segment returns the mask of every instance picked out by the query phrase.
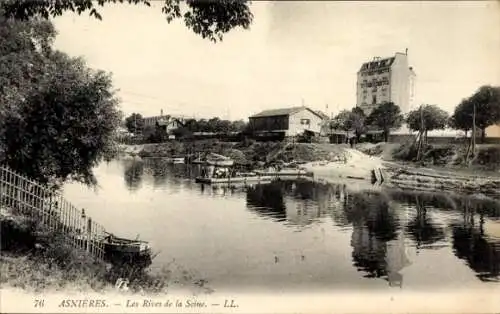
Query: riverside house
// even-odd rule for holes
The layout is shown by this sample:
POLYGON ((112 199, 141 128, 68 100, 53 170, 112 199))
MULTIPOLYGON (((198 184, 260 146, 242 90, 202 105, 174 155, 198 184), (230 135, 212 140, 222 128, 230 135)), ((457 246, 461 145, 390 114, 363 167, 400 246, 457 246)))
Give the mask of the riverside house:
POLYGON ((323 126, 325 118, 319 113, 305 106, 298 107, 294 107, 278 109, 266 110, 249 117, 249 123, 255 137, 257 138, 282 139, 290 137, 294 137, 306 133, 313 135, 319 135, 323 126))

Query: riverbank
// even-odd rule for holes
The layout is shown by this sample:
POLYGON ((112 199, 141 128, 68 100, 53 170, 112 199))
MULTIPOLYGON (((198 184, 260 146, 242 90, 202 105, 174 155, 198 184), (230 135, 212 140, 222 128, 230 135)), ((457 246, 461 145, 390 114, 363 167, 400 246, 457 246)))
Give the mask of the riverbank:
POLYGON ((423 160, 415 163, 416 153, 411 147, 410 143, 380 143, 376 144, 366 143, 360 143, 356 148, 360 151, 371 156, 378 157, 386 162, 392 162, 414 167, 422 167, 434 169, 437 171, 452 171, 464 174, 490 176, 500 176, 500 145, 486 144, 477 144, 477 155, 469 161, 470 163, 465 164, 465 156, 468 148, 462 144, 452 144, 428 145, 423 151, 423 160))
POLYGON ((17 213, 9 208, 1 207, 0 212, 1 247, 0 258, 0 289, 17 288, 37 293, 44 291, 108 292, 118 290, 131 293, 164 294, 182 287, 188 287, 192 291, 210 291, 203 280, 196 279, 176 264, 176 269, 164 268, 153 272, 149 269, 137 269, 130 265, 112 265, 103 261, 96 260, 85 252, 67 245, 62 235, 55 232, 51 232, 36 221, 17 213))
POLYGON ((248 140, 240 142, 223 142, 216 140, 200 140, 198 141, 186 142, 172 141, 156 144, 130 145, 122 145, 122 151, 124 155, 135 156, 146 158, 153 157, 153 158, 192 155, 196 156, 197 154, 212 153, 220 154, 232 158, 236 162, 242 164, 267 164, 281 161, 286 162, 290 162, 294 161, 303 163, 317 161, 337 161, 345 158, 344 145, 338 145, 311 143, 264 142, 257 142, 252 140, 248 140))
POLYGON ((135 152, 139 151, 138 156, 147 157, 167 157, 189 153, 210 152, 221 154, 232 158, 237 162, 255 167, 278 162, 295 162, 302 163, 301 168, 313 173, 316 177, 344 179, 356 179, 370 181, 377 179, 377 184, 382 183, 386 186, 404 189, 415 189, 425 191, 436 191, 445 190, 473 194, 479 193, 497 196, 500 185, 500 163, 495 163, 497 156, 500 152, 499 147, 485 146, 478 146, 478 155, 472 162, 472 167, 466 167, 459 164, 461 150, 456 147, 439 147, 429 148, 423 165, 412 162, 403 157, 406 147, 399 144, 384 143, 374 144, 358 144, 355 150, 346 145, 306 143, 266 142, 247 141, 235 143, 231 142, 221 142, 214 140, 205 140, 187 143, 173 142, 126 147, 127 150, 135 152), (377 172, 379 168, 383 172, 377 172))
POLYGON ((452 144, 428 146, 424 152, 423 162, 413 162, 411 152, 407 144, 389 143, 380 143, 378 144, 358 144, 357 149, 368 155, 379 159, 384 165, 385 172, 389 178, 387 185, 405 189, 414 189, 422 191, 429 191, 444 190, 470 194, 486 194, 497 198, 500 197, 500 147, 496 145, 478 145, 478 154, 467 166, 463 162, 466 151, 465 146, 452 144))

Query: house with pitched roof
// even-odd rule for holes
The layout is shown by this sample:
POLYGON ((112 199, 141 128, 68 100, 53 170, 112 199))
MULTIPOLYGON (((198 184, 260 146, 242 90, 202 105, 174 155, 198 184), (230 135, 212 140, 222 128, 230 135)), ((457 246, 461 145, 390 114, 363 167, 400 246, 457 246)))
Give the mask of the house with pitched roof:
POLYGON ((305 106, 298 107, 294 107, 277 109, 266 110, 249 117, 249 123, 255 137, 275 137, 280 138, 291 137, 304 134, 306 132, 310 134, 319 135, 324 124, 325 117, 321 114, 305 106))

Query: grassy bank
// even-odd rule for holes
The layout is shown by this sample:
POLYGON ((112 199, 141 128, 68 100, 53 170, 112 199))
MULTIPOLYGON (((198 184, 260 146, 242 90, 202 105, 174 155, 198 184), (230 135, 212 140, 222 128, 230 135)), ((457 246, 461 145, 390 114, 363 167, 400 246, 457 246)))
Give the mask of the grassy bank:
POLYGON ((431 145, 426 146, 423 151, 423 157, 421 161, 416 162, 417 152, 409 143, 380 143, 378 144, 359 144, 357 148, 364 153, 373 156, 377 156, 386 161, 396 162, 405 165, 409 165, 417 167, 424 167, 444 171, 448 170, 457 171, 464 175, 466 174, 475 175, 494 176, 500 172, 500 145, 477 145, 477 155, 467 163, 465 161, 466 149, 465 145, 453 144, 431 145))
POLYGON ((266 142, 258 142, 250 140, 239 142, 223 142, 216 140, 198 140, 200 141, 186 142, 171 141, 158 144, 148 144, 144 145, 138 155, 142 157, 169 157, 177 155, 181 155, 203 153, 215 153, 224 155, 233 158, 236 162, 245 164, 264 163, 271 163, 277 161, 291 162, 289 161, 307 162, 323 160, 337 161, 343 154, 342 146, 328 144, 306 143, 266 142))
POLYGON ((50 231, 33 219, 20 215, 14 209, 2 207, 0 211, 1 248, 0 257, 0 287, 4 288, 13 287, 38 292, 49 290, 62 290, 91 291, 102 292, 116 289, 115 285, 119 280, 125 280, 129 282, 127 291, 134 293, 143 292, 150 294, 167 293, 169 288, 180 285, 199 290, 208 291, 203 280, 196 279, 193 275, 179 267, 172 269, 165 267, 157 271, 153 272, 148 269, 138 269, 131 265, 113 265, 101 261, 97 261, 83 251, 75 249, 66 243, 62 234, 50 231))
POLYGON ((409 190, 429 191, 434 192, 438 190, 454 191, 459 193, 472 194, 486 194, 496 198, 500 197, 500 147, 493 145, 478 145, 477 154, 469 163, 465 163, 466 147, 462 145, 428 145, 423 151, 423 157, 421 161, 416 162, 416 151, 407 143, 402 144, 392 143, 380 143, 378 144, 361 144, 357 146, 359 150, 371 156, 377 156, 387 162, 388 185, 409 190))

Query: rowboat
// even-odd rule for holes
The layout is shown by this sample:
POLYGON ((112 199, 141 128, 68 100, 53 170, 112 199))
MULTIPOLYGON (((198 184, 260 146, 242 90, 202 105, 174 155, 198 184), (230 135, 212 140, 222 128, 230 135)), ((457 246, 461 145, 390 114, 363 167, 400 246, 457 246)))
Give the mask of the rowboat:
POLYGON ((105 256, 108 260, 115 261, 125 261, 151 263, 151 249, 148 242, 140 240, 134 240, 123 238, 121 238, 107 232, 107 236, 103 240, 105 256))

